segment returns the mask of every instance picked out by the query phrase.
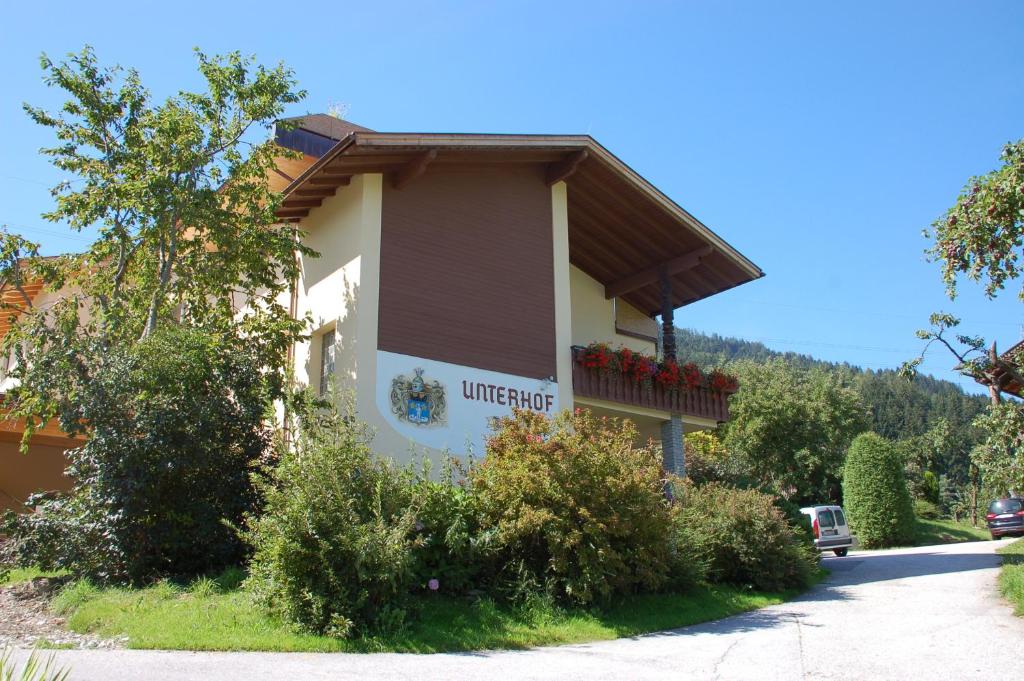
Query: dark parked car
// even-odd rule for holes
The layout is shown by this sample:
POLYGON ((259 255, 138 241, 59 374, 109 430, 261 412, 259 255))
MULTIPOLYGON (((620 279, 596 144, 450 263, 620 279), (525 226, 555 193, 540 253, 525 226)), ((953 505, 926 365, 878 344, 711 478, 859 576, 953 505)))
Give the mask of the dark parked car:
POLYGON ((993 501, 989 506, 986 516, 987 524, 993 539, 998 539, 1003 536, 1011 534, 1024 535, 1024 499, 1014 497, 993 501))

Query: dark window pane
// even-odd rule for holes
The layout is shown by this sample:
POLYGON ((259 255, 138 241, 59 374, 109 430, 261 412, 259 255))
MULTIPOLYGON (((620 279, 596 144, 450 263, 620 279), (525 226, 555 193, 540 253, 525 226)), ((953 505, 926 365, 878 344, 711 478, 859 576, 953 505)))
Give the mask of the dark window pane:
POLYGON ((841 509, 837 509, 834 513, 836 521, 838 525, 846 525, 847 523, 843 512, 841 509))
POLYGON ((990 504, 989 511, 991 513, 999 514, 1004 513, 1016 513, 1022 509, 1022 502, 1017 499, 1005 499, 994 501, 990 504))
POLYGON ((832 511, 828 510, 818 511, 818 516, 819 526, 823 528, 831 528, 835 526, 835 520, 832 511))
POLYGON ((325 395, 331 382, 331 378, 335 370, 335 330, 330 330, 323 334, 321 340, 320 379, 319 392, 321 396, 325 395))

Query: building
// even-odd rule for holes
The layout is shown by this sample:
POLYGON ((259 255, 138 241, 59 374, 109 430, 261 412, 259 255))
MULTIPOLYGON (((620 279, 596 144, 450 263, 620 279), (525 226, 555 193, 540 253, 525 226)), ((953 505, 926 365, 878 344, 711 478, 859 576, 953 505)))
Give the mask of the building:
MULTIPOLYGON (((763 276, 758 267, 589 136, 379 133, 322 114, 291 120, 295 128, 278 130, 277 142, 304 155, 286 163, 274 181, 285 196, 278 217, 301 224, 305 241, 320 257, 303 259, 289 309, 313 319, 312 339, 294 349, 297 378, 323 393, 330 387, 354 391, 357 414, 376 429, 375 449, 401 459, 414 450, 479 454, 491 420, 521 406, 549 413, 574 406, 636 421, 642 436, 662 439, 668 468, 681 466, 682 432, 712 427, 728 418, 727 395, 704 388, 688 391, 643 390, 625 380, 596 374, 579 363, 580 347, 599 341, 653 355, 657 350, 659 314, 672 326, 673 310, 763 276)), ((665 351, 674 357, 674 341, 668 336, 665 351)))
MULTIPOLYGON (((763 276, 759 268, 589 136, 380 133, 325 115, 310 115, 277 127, 276 142, 301 154, 301 158, 282 158, 268 182, 284 196, 279 219, 300 224, 306 244, 320 255, 301 259, 301 275, 286 303, 292 314, 313 319, 311 338, 293 348, 295 377, 318 392, 352 391, 358 416, 375 429, 374 449, 401 460, 420 454, 481 454, 492 420, 521 406, 550 414, 565 408, 585 407, 599 414, 633 419, 642 436, 662 441, 666 467, 677 470, 682 466, 684 431, 708 428, 728 419, 728 395, 705 387, 681 391, 642 387, 623 377, 599 374, 580 363, 584 347, 597 341, 653 356, 659 351, 657 315, 667 321, 663 353, 674 359, 673 310, 763 276)), ((0 422, 0 508, 18 508, 31 491, 65 488, 63 449, 78 445, 51 423, 33 437, 28 457, 17 452, 24 424, 0 422)), ((53 296, 34 287, 30 296, 53 296)), ((16 292, 0 291, 15 304, 16 292)))
MULTIPOLYGON (((47 490, 65 490, 70 488, 72 482, 63 474, 67 464, 64 454, 65 450, 81 444, 82 440, 70 438, 62 432, 55 421, 46 424, 32 435, 27 455, 20 452, 25 423, 21 420, 0 418, 0 514, 8 509, 19 511, 25 510, 24 502, 31 493, 47 490)), ((4 337, 10 329, 13 321, 24 307, 24 295, 36 305, 45 305, 55 294, 44 291, 41 282, 32 282, 23 287, 21 292, 8 288, 0 288, 4 314, 0 315, 0 338, 4 337)), ((8 386, 9 379, 5 377, 0 383, 0 395, 8 386)))

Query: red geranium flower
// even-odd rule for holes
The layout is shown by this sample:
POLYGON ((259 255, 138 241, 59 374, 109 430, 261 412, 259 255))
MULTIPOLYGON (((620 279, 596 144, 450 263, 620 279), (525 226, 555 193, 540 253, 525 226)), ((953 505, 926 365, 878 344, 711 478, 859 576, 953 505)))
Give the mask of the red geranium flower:
POLYGON ((655 379, 659 384, 668 389, 675 389, 679 387, 681 378, 679 365, 672 361, 668 361, 662 365, 655 376, 655 379))
POLYGON ((692 390, 701 387, 704 382, 704 378, 699 369, 694 363, 688 362, 682 366, 682 378, 686 388, 692 390))
POLYGON ((636 360, 633 366, 631 374, 634 380, 638 383, 642 383, 651 379, 657 371, 657 365, 655 361, 647 357, 640 356, 636 360))
POLYGON ((717 391, 730 393, 735 392, 738 388, 738 382, 736 377, 717 370, 713 370, 710 375, 709 382, 711 388, 717 391))

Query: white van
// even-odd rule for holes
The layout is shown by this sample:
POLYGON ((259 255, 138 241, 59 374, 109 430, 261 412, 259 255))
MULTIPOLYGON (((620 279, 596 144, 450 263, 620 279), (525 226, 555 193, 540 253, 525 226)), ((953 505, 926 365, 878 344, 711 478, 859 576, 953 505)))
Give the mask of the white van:
POLYGON ((843 557, 847 555, 849 548, 855 544, 855 538, 851 535, 845 515, 841 507, 833 505, 820 505, 809 507, 801 508, 801 512, 810 519, 814 535, 814 543, 816 548, 821 551, 833 550, 836 556, 843 557))

